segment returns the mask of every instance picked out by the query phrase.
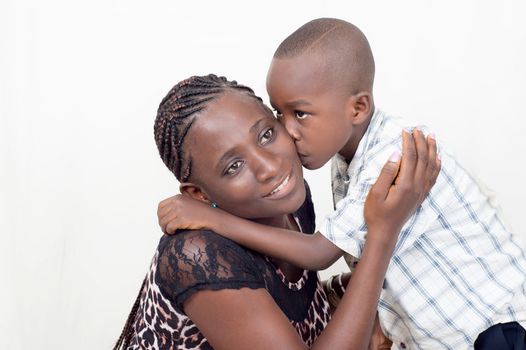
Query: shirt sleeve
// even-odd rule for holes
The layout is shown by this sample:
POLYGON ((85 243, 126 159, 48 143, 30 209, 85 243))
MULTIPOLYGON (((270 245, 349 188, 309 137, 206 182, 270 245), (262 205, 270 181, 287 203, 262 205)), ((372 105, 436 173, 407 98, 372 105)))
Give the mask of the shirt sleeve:
POLYGON ((344 198, 337 204, 334 212, 327 216, 323 225, 322 234, 333 243, 348 254, 356 257, 360 257, 365 243, 365 239, 367 231, 367 226, 364 219, 363 212, 364 204, 366 196, 371 185, 370 183, 362 183, 358 189, 353 188, 349 190, 344 198))
POLYGON ((328 239, 345 252, 357 258, 361 257, 367 233, 367 225, 364 218, 364 205, 370 189, 375 183, 384 165, 395 150, 401 151, 401 136, 390 140, 384 144, 377 144, 357 161, 350 164, 351 169, 350 173, 349 184, 345 197, 335 204, 335 211, 327 216, 323 224, 321 232, 328 239))
POLYGON ((157 281, 163 292, 171 298, 182 311, 183 303, 193 294, 198 291, 207 290, 238 289, 246 287, 254 289, 265 288, 265 283, 257 261, 257 256, 235 243, 210 231, 186 231, 164 238, 164 242, 160 243, 157 271, 157 281))

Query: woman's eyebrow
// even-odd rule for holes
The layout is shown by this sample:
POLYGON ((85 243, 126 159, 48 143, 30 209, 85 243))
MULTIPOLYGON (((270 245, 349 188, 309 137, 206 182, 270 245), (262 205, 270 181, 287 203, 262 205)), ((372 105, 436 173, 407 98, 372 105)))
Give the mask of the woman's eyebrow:
POLYGON ((267 119, 267 117, 263 117, 254 123, 249 129, 250 133, 254 133, 258 131, 260 128, 260 124, 266 121, 267 119))

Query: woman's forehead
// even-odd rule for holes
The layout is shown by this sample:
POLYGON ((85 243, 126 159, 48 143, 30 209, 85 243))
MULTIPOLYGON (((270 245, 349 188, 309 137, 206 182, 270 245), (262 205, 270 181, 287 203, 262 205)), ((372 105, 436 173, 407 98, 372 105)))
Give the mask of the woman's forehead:
POLYGON ((194 129, 210 133, 222 133, 226 131, 230 132, 235 131, 239 132, 248 131, 255 122, 263 117, 273 118, 272 113, 257 99, 242 92, 226 92, 212 101, 200 114, 195 121, 194 129))
POLYGON ((208 105, 206 109, 199 113, 187 135, 187 146, 194 160, 201 157, 208 158, 210 156, 215 157, 226 150, 235 146, 242 146, 249 143, 254 137, 256 129, 258 129, 262 122, 268 119, 271 122, 275 120, 270 110, 266 109, 262 103, 253 97, 239 92, 227 93, 217 98, 208 105))

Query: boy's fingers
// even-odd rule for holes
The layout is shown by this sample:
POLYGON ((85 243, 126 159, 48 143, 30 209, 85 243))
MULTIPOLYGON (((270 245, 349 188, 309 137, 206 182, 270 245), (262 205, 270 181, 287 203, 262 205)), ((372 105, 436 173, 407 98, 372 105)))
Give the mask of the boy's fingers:
POLYGON ((158 209, 160 209, 164 207, 168 204, 169 204, 173 197, 168 197, 170 198, 167 198, 161 201, 158 206, 158 209))
POLYGON ((416 186, 421 186, 427 184, 429 179, 425 177, 430 175, 427 173, 429 161, 428 163, 429 154, 428 149, 428 144, 425 137, 423 133, 419 128, 415 128, 414 133, 413 133, 416 149, 417 159, 415 169, 415 181, 417 181, 416 186))
POLYGON ((380 198, 385 199, 398 173, 400 166, 400 160, 401 156, 399 152, 394 152, 386 163, 383 167, 378 178, 376 182, 371 189, 371 192, 375 195, 379 196, 380 198))
POLYGON ((174 233, 178 228, 180 228, 181 223, 179 217, 176 215, 174 215, 167 221, 165 233, 170 235, 174 233))
POLYGON ((176 219, 177 219, 177 214, 172 212, 160 218, 160 225, 162 229, 162 230, 165 234, 169 234, 172 232, 169 232, 169 226, 174 224, 176 219))
POLYGON ((173 221, 171 221, 166 227, 166 231, 165 233, 170 235, 174 233, 177 227, 176 223, 173 221))
POLYGON ((414 176, 415 169, 417 157, 415 145, 412 133, 405 130, 402 130, 402 157, 401 161, 400 170, 399 181, 411 181, 414 176))
POLYGON ((159 218, 160 218, 169 214, 172 209, 170 206, 164 206, 166 207, 158 208, 157 214, 159 218))

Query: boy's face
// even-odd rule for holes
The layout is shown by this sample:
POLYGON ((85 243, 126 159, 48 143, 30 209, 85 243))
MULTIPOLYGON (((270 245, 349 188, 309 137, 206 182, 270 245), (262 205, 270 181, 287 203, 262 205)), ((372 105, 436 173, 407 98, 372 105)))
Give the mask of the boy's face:
POLYGON ((275 110, 279 121, 283 124, 295 142, 296 148, 304 167, 308 169, 316 169, 321 167, 350 142, 353 134, 352 118, 347 115, 346 110, 349 95, 343 89, 339 88, 340 84, 331 81, 325 62, 315 54, 305 54, 292 58, 273 59, 267 77, 267 89, 271 103, 275 110))

